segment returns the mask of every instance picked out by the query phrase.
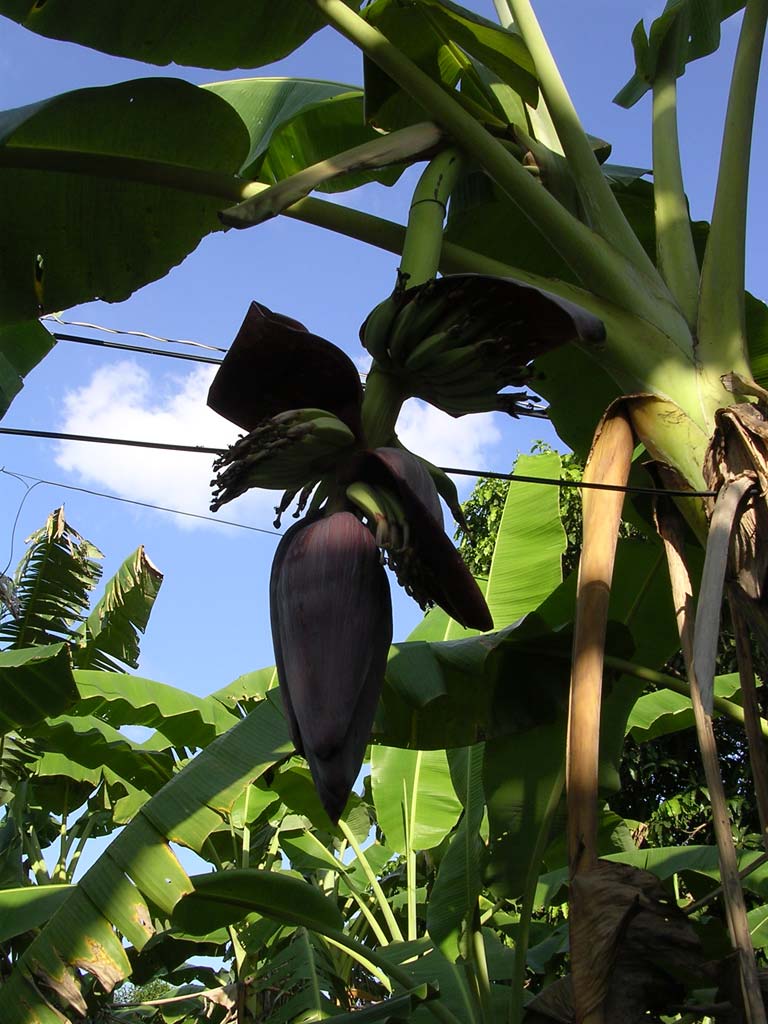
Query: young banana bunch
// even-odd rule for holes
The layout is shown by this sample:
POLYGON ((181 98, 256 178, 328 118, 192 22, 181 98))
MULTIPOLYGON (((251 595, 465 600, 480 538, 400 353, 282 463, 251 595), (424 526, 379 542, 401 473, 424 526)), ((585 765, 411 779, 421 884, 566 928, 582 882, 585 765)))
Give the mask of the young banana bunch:
POLYGON ((261 423, 215 460, 213 468, 217 475, 211 482, 214 491, 210 509, 215 512, 223 505, 253 487, 295 491, 318 479, 341 453, 355 448, 355 437, 350 428, 336 416, 321 409, 305 408, 283 412, 261 423))
POLYGON ((422 398, 454 416, 497 409, 513 414, 532 411, 537 398, 525 392, 499 394, 505 387, 526 385, 533 377, 533 358, 571 340, 599 341, 605 337, 601 321, 572 303, 514 280, 478 275, 455 275, 437 279, 407 290, 401 285, 369 314, 360 331, 360 338, 380 369, 400 378, 407 393, 422 398))

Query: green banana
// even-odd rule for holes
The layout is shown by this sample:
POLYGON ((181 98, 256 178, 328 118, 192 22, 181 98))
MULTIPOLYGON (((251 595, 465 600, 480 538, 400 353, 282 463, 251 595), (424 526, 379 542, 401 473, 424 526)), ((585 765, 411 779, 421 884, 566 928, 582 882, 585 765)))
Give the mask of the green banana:
POLYGON ((433 333, 437 324, 446 313, 445 301, 428 282, 418 290, 417 294, 401 309, 396 318, 389 336, 389 354, 393 362, 402 363, 413 348, 426 336, 433 333))
POLYGON ((405 360, 404 370, 409 373, 416 373, 429 368, 440 355, 463 344, 463 340, 457 331, 450 329, 430 335, 415 346, 405 360))
POLYGON ((386 511, 389 526, 390 546, 393 551, 403 551, 409 546, 410 536, 410 527, 403 507, 399 499, 387 489, 381 489, 378 494, 386 511))
POLYGON ((388 530, 389 525, 386 507, 382 501, 378 490, 361 481, 356 481, 346 487, 346 496, 368 519, 370 524, 374 529, 376 543, 379 548, 386 547, 389 539, 388 530))
POLYGON ((469 375, 483 372, 488 365, 482 354, 473 346, 464 346, 458 349, 445 353, 437 359, 429 374, 425 376, 426 382, 431 385, 439 385, 443 383, 462 382, 469 382, 469 375))
POLYGON ((401 293, 395 292, 376 306, 370 313, 360 329, 360 338, 363 345, 373 358, 384 365, 388 364, 388 348, 390 333, 402 303, 401 293))
POLYGON ((361 481, 357 481, 347 486, 346 497, 361 510, 368 519, 371 525, 375 525, 376 546, 393 552, 401 552, 407 548, 410 538, 409 524, 400 500, 386 488, 377 488, 361 481))
POLYGON ((473 372, 471 376, 449 381, 425 381, 423 386, 420 390, 420 396, 424 397, 428 394, 438 400, 449 397, 454 398, 470 397, 490 392, 495 393, 501 385, 492 374, 485 372, 473 372))

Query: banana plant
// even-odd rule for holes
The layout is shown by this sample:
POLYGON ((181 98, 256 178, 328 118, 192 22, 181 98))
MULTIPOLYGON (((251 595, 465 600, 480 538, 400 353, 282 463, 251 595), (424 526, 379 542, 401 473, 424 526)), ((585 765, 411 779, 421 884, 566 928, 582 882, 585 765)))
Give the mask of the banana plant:
MULTIPOLYGON (((365 89, 258 79, 197 89, 181 82, 150 80, 70 93, 4 115, 0 121, 0 177, 4 183, 2 272, 3 325, 19 330, 24 355, 12 362, 16 376, 33 363, 31 325, 39 314, 99 295, 114 301, 165 272, 221 223, 245 229, 277 214, 292 216, 402 254, 395 289, 365 319, 360 337, 376 359, 365 394, 335 391, 326 367, 322 397, 279 393, 278 408, 246 410, 248 438, 222 461, 217 504, 272 470, 290 491, 322 482, 310 513, 361 520, 416 598, 435 602, 462 624, 490 629, 490 614, 457 561, 449 562, 435 514, 436 488, 413 487, 421 465, 400 452, 396 435, 397 413, 408 395, 420 395, 454 415, 499 408, 517 416, 539 411, 526 387, 534 381, 562 437, 584 453, 596 429, 603 439, 623 422, 625 455, 639 441, 655 463, 653 487, 673 494, 698 542, 711 541, 704 577, 708 589, 692 640, 691 612, 680 625, 694 694, 701 683, 703 716, 712 714, 711 655, 729 546, 719 538, 733 533, 731 604, 743 634, 745 618, 764 644, 765 448, 764 307, 743 291, 749 146, 768 3, 671 1, 647 33, 641 23, 633 35, 637 71, 617 99, 627 105, 652 90, 653 183, 605 164, 607 146, 585 134, 528 0, 497 0, 498 24, 445 0, 376 0, 363 8, 354 0, 308 0, 276 14, 264 4, 233 4, 225 20, 211 1, 183 14, 171 3, 156 17, 146 1, 127 8, 111 0, 93 12, 72 11, 57 0, 33 4, 0 0, 0 10, 35 31, 143 60, 221 67, 263 65, 292 51, 325 24, 358 46, 365 59, 365 89), (722 20, 743 8, 710 227, 694 230, 688 215, 677 133, 676 82, 688 63, 716 49, 722 20), (405 227, 309 196, 307 190, 352 188, 364 180, 392 181, 404 163, 429 159, 405 227), (575 374, 586 386, 572 401, 575 374), (715 509, 702 498, 722 493, 715 509), (41 203, 40 178, 51 195, 41 203)), ((317 762, 341 756, 332 766, 328 809, 337 812, 357 764, 381 685, 381 669, 360 662, 345 695, 360 703, 360 723, 332 716, 331 729, 314 736, 293 703, 305 700, 312 679, 293 664, 277 665, 295 742, 317 762)), ((273 610, 278 661, 303 613, 278 586, 273 610)), ((584 1020, 601 1020, 602 984, 584 1001, 583 964, 574 964, 577 1015, 584 1020)), ((592 483, 619 482, 629 467, 594 457, 592 483)), ((327 579, 339 582, 348 566, 360 566, 362 545, 349 544, 327 579)), ((605 608, 592 636, 581 630, 575 650, 602 647, 605 608)), ((369 583, 363 615, 387 615, 369 583)), ((596 855, 593 806, 585 840, 590 865, 596 855)), ((295 320, 266 312, 282 329, 307 334, 295 320)), ((304 648, 299 661, 321 656, 328 672, 335 664, 326 652, 304 648)), ((592 715, 591 773, 596 773, 598 717, 592 715)), ((378 652, 389 638, 379 622, 370 628, 378 652)), ((753 986, 748 1020, 765 1019, 753 986)), ((748 951, 741 947, 743 988, 749 990, 748 951)), ((608 585, 613 557, 607 557, 597 582, 608 585)), ((618 879, 586 872, 607 891, 618 879)), ((236 380, 225 401, 236 401, 243 382, 236 380)), ((309 346, 335 360, 325 341, 309 346)), ((345 596, 351 608, 360 592, 350 586, 345 596)), ((281 378, 271 358, 270 387, 281 378)))

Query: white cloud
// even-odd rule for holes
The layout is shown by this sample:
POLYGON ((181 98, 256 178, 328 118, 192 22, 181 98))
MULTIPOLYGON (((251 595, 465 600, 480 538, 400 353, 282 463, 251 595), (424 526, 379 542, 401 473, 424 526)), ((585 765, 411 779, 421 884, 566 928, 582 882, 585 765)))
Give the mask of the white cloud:
POLYGON ((366 375, 371 371, 372 359, 368 352, 364 352, 352 358, 353 362, 360 373, 366 375))
MULTIPOLYGON (((238 430, 206 407, 206 395, 216 368, 205 366, 183 375, 152 376, 134 361, 124 361, 96 371, 84 386, 65 394, 63 432, 225 448, 236 439, 238 430)), ((85 483, 129 498, 201 514, 209 514, 211 467, 214 456, 62 441, 55 461, 62 469, 75 473, 85 483)), ((271 524, 277 493, 253 490, 219 512, 220 516, 267 527, 271 524)), ((178 517, 180 526, 193 526, 200 521, 178 517)))
POLYGON ((464 468, 486 468, 487 450, 503 438, 498 423, 498 414, 470 415, 456 419, 419 400, 412 399, 404 405, 397 429, 398 435, 406 447, 437 465, 464 468))
MULTIPOLYGON (((206 407, 206 396, 215 368, 201 366, 188 373, 153 376, 134 361, 126 360, 96 371, 86 384, 65 394, 63 432, 222 448, 232 443, 239 431, 206 407)), ((92 487, 137 500, 201 514, 208 514, 212 456, 62 441, 56 459, 58 465, 92 487)), ((438 465, 481 468, 487 463, 486 450, 502 439, 497 417, 491 414, 452 418, 419 400, 406 402, 397 429, 404 445, 438 465)), ((252 490, 221 510, 219 516, 269 528, 279 492, 252 490)), ((188 527, 202 524, 193 519, 177 518, 177 524, 188 527)))

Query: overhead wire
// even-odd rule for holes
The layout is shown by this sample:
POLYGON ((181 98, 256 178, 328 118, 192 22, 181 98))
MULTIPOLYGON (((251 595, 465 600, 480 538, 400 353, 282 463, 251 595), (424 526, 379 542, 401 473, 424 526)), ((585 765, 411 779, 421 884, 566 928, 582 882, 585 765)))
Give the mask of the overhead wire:
MULTIPOLYGON (((538 477, 487 470, 446 467, 438 467, 447 474, 479 478, 488 478, 520 483, 530 483, 543 485, 671 497, 716 497, 718 492, 711 490, 663 489, 636 485, 617 485, 557 478, 538 477)), ((19 428, 0 427, 0 434, 131 447, 178 452, 217 455, 223 455, 227 449, 109 437, 97 435, 87 435, 19 428)))
POLYGON ((52 336, 58 341, 71 342, 98 347, 139 353, 175 359, 215 365, 221 365, 222 359, 158 349, 98 339, 87 338, 79 335, 74 335, 53 331, 52 336))
POLYGON ((46 314, 40 320, 61 324, 67 326, 82 327, 87 329, 94 330, 104 333, 145 338, 149 340, 170 344, 194 347, 222 353, 226 353, 227 349, 188 339, 173 339, 143 331, 114 328, 93 323, 67 320, 56 314, 46 314))
POLYGON ((15 544, 15 535, 21 513, 23 509, 24 505, 32 490, 42 482, 38 480, 31 484, 28 484, 21 474, 18 474, 8 470, 4 467, 0 467, 0 472, 12 477, 19 481, 25 488, 25 492, 20 501, 13 521, 9 546, 9 552, 8 559, 6 564, 0 573, 0 580, 4 579, 9 568, 13 560, 13 552, 15 544))
MULTIPOLYGON (((22 500, 22 505, 31 490, 37 485, 46 485, 107 499, 190 518, 207 521, 217 524, 233 527, 277 537, 281 537, 283 533, 238 522, 164 506, 125 497, 80 486, 35 477, 31 475, 8 470, 6 467, 0 467, 0 474, 14 477, 24 483, 28 480, 34 481, 27 491, 22 500)), ((14 530, 21 510, 20 504, 14 524, 14 530)))

